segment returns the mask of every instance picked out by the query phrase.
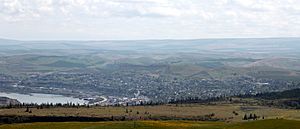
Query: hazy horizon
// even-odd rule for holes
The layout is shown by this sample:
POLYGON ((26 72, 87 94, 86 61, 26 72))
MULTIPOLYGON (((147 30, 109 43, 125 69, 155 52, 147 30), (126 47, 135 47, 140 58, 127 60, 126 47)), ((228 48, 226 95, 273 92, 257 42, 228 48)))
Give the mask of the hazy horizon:
POLYGON ((227 40, 244 39, 296 39, 300 38, 300 36, 298 36, 293 37, 229 37, 217 38, 219 37, 213 38, 174 38, 170 39, 166 38, 154 39, 156 38, 150 39, 152 38, 148 39, 16 39, 12 38, 0 37, 0 40, 5 40, 20 41, 24 41, 28 42, 33 41, 33 42, 38 41, 73 41, 77 42, 84 41, 119 41, 155 41, 172 40, 179 40, 177 41, 184 40, 227 40))

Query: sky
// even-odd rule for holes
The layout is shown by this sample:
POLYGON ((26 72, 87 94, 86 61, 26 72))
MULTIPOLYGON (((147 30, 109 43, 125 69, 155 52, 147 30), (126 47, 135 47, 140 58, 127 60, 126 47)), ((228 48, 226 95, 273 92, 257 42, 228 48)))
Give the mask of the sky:
POLYGON ((192 39, 215 38, 251 38, 274 37, 300 37, 300 0, 0 0, 0 38, 5 38, 23 40, 125 40, 148 39, 192 39))

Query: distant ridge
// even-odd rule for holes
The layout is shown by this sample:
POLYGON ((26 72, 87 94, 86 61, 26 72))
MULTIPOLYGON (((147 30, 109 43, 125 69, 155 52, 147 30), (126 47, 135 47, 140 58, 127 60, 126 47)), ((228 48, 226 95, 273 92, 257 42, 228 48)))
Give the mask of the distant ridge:
POLYGON ((300 37, 263 37, 259 38, 207 38, 189 39, 118 39, 116 40, 112 39, 108 39, 100 40, 102 39, 97 40, 93 39, 89 40, 89 39, 78 40, 68 39, 58 39, 60 40, 54 39, 47 39, 43 40, 39 39, 35 40, 22 40, 6 38, 0 38, 0 42, 4 41, 17 42, 55 42, 59 41, 61 42, 65 41, 70 42, 68 41, 77 42, 103 42, 120 41, 194 41, 217 40, 250 40, 248 39, 257 40, 274 39, 299 39, 300 41, 300 37))
POLYGON ((7 97, 1 97, 0 95, 0 106, 6 106, 10 104, 16 105, 17 104, 21 104, 18 100, 9 98, 7 97))

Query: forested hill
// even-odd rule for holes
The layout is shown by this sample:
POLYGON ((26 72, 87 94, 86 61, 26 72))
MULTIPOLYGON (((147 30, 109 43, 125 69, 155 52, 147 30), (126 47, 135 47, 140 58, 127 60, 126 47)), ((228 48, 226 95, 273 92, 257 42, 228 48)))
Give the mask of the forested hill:
POLYGON ((264 93, 255 95, 256 98, 269 99, 287 99, 300 98, 300 89, 298 88, 296 89, 288 90, 280 92, 276 92, 264 93))

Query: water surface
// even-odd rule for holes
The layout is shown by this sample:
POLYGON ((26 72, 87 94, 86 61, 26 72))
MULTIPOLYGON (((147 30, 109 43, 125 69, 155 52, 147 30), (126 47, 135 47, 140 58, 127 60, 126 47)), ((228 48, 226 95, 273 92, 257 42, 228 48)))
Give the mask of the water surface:
POLYGON ((62 95, 46 94, 34 93, 26 94, 12 93, 8 93, 0 92, 0 96, 6 97, 14 99, 17 99, 19 102, 24 103, 35 103, 39 104, 44 103, 66 103, 71 102, 77 104, 84 104, 89 102, 87 101, 76 98, 63 96, 62 95))

